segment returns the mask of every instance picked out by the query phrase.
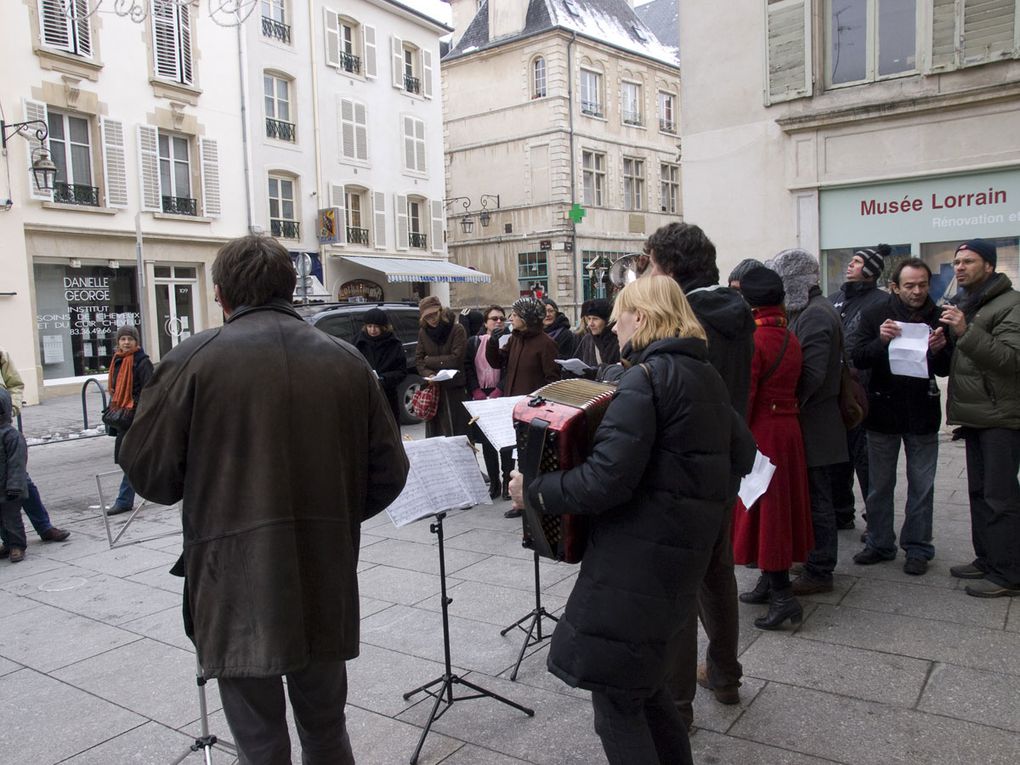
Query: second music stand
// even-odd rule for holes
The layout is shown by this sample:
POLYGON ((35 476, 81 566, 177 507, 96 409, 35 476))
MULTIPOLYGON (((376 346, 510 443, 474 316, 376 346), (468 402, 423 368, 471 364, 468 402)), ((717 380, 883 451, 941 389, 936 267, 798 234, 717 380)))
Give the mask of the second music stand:
POLYGON ((525 638, 513 670, 510 676, 510 681, 515 681, 527 649, 544 641, 552 636, 551 632, 543 635, 542 626, 542 619, 547 618, 557 623, 559 618, 547 612, 542 604, 541 595, 539 560, 539 553, 535 551, 534 558, 535 608, 512 624, 500 631, 500 635, 504 636, 511 630, 515 628, 519 629, 525 633, 525 638), (530 620, 529 626, 525 628, 523 624, 530 620))

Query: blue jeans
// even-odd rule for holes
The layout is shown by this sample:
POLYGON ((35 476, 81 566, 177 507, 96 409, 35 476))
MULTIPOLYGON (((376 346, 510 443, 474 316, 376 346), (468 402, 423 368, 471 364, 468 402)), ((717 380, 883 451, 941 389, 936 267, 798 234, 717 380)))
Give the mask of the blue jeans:
POLYGON ((114 507, 133 509, 135 497, 135 492, 128 479, 125 473, 122 479, 119 489, 118 495, 114 503, 114 507))
POLYGON ((38 488, 29 476, 27 479, 28 493, 23 502, 22 507, 26 515, 30 521, 37 534, 41 535, 52 527, 51 521, 47 511, 42 502, 38 488))
POLYGON ((907 496, 904 521, 900 531, 899 544, 908 557, 919 557, 929 561, 934 557, 933 536, 933 497, 938 454, 938 433, 913 435, 888 434, 868 430, 869 478, 870 488, 867 500, 867 545, 890 560, 896 558, 896 535, 894 529, 894 497, 901 440, 906 454, 907 496))

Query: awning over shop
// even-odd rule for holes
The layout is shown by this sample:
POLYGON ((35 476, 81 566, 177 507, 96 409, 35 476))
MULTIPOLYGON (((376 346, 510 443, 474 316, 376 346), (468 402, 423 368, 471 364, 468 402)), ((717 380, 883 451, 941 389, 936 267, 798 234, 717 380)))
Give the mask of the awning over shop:
POLYGON ((464 282, 487 283, 491 281, 490 275, 451 263, 445 260, 426 258, 403 258, 356 256, 343 256, 345 261, 385 274, 388 282, 464 282))

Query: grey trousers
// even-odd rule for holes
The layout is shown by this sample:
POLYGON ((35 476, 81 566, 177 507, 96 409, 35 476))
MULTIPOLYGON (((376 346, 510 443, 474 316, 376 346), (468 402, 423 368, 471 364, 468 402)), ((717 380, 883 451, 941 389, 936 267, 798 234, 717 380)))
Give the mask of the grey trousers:
MULTIPOLYGON (((286 675, 287 688, 302 749, 302 765, 355 765, 347 730, 344 711, 347 697, 347 678, 345 662, 322 662, 312 664, 301 670, 286 675)), ((237 747, 240 765, 291 765, 291 746, 286 717, 283 676, 263 678, 218 678, 218 683, 225 716, 237 747)))

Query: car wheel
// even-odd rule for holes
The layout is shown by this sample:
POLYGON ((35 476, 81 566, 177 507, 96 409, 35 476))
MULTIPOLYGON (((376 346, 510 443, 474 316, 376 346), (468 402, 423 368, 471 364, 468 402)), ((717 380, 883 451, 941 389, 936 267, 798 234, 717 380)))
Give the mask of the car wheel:
POLYGON ((420 423, 421 419, 414 415, 411 410, 411 401, 413 396, 421 387, 423 383, 422 378, 416 375, 409 375, 397 386, 397 400, 400 404, 400 424, 405 425, 412 425, 420 423))

